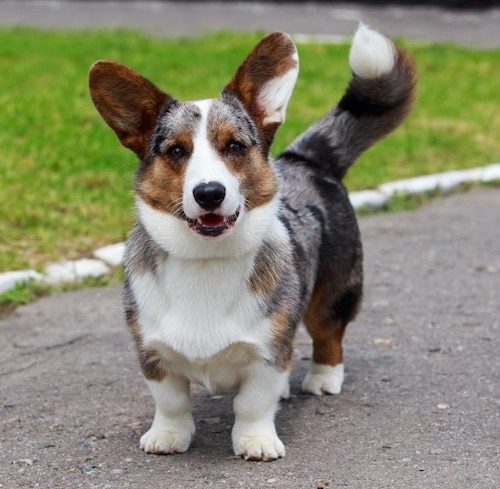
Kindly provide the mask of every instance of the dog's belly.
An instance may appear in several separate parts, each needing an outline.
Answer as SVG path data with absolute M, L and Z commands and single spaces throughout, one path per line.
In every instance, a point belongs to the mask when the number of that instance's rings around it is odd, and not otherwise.
M 245 372 L 245 368 L 253 362 L 258 360 L 260 356 L 256 348 L 252 345 L 245 343 L 236 343 L 226 348 L 210 358 L 191 360 L 173 350 L 166 345 L 155 345 L 159 354 L 164 361 L 167 371 L 171 371 L 185 376 L 192 382 L 205 386 L 211 394 L 236 387 L 240 382 Z

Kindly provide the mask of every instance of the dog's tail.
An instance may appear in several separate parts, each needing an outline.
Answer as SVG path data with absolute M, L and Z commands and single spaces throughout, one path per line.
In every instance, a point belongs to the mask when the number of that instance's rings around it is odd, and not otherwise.
M 336 107 L 320 120 L 311 126 L 302 134 L 280 155 L 280 159 L 304 162 L 313 167 L 321 175 L 334 177 L 341 179 L 359 155 L 378 140 L 390 133 L 402 122 L 411 109 L 415 98 L 416 78 L 415 64 L 408 53 L 394 46 L 392 42 L 377 32 L 362 24 L 355 33 L 349 56 L 349 62 L 353 75 L 346 92 Z

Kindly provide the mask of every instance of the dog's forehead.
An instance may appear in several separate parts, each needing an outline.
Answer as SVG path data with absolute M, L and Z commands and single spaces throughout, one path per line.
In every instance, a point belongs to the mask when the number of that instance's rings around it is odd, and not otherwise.
M 175 130 L 180 128 L 196 130 L 202 115 L 200 108 L 195 104 L 191 102 L 180 102 L 176 101 L 169 104 L 160 115 L 158 120 L 158 124 L 163 131 Z
M 215 122 L 236 121 L 249 116 L 237 98 L 222 97 L 210 100 L 210 105 L 208 114 L 208 118 L 212 123 Z
M 207 120 L 208 127 L 214 129 L 219 125 L 225 124 L 229 123 L 240 136 L 244 138 L 256 139 L 257 135 L 257 130 L 252 120 L 240 101 L 236 97 L 224 95 L 221 98 L 213 99 L 208 113 Z
M 222 96 L 221 98 L 208 99 L 182 102 L 175 101 L 165 108 L 158 121 L 158 132 L 164 135 L 181 131 L 190 131 L 193 135 L 198 132 L 201 123 L 209 131 L 216 131 L 218 126 L 230 124 L 236 132 L 240 133 L 242 137 L 247 137 L 254 140 L 257 136 L 257 131 L 250 117 L 239 100 L 235 97 Z

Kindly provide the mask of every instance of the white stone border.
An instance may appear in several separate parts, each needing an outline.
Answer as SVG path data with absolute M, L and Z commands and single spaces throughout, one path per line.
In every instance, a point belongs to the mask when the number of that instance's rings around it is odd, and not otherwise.
M 399 194 L 414 195 L 435 191 L 450 192 L 465 183 L 473 183 L 490 182 L 500 180 L 500 162 L 482 167 L 465 170 L 440 173 L 384 183 L 373 190 L 365 190 L 348 193 L 351 203 L 355 209 L 364 208 L 374 210 L 382 208 L 395 196 Z M 110 272 L 110 266 L 115 267 L 122 263 L 125 250 L 125 242 L 104 246 L 93 251 L 94 259 L 83 259 L 51 263 L 46 266 L 43 273 L 39 273 L 34 270 L 23 270 L 0 273 L 0 294 L 13 288 L 18 284 L 31 280 L 53 284 L 72 282 L 85 278 L 104 276 Z

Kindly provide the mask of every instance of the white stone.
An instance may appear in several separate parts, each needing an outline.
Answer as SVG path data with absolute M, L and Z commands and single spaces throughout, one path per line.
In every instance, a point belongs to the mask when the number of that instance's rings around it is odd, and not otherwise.
M 349 193 L 349 198 L 352 205 L 355 209 L 363 208 L 367 208 L 376 209 L 383 207 L 387 202 L 389 198 L 381 192 L 376 190 L 363 190 Z
M 436 175 L 438 178 L 438 188 L 444 192 L 449 192 L 456 188 L 467 180 L 465 176 L 461 174 L 461 172 L 450 171 Z
M 0 293 L 5 292 L 15 287 L 17 284 L 26 282 L 30 280 L 34 280 L 38 281 L 42 280 L 43 276 L 39 273 L 33 270 L 22 270 L 18 271 L 9 271 L 11 272 L 0 273 Z
M 483 172 L 486 167 L 478 167 L 474 168 L 457 171 L 457 173 L 461 174 L 463 177 L 469 181 L 479 181 Z
M 500 180 L 500 164 L 491 164 L 490 166 L 484 167 L 482 172 L 481 179 L 484 182 L 489 182 L 493 181 Z
M 500 180 L 500 164 L 492 164 L 485 167 L 474 168 L 470 169 L 445 172 L 436 174 L 389 182 L 382 184 L 377 188 L 386 196 L 391 197 L 398 193 L 405 194 L 416 194 L 440 190 L 444 192 L 448 192 L 454 189 L 461 184 L 469 182 L 484 182 Z
M 453 171 L 436 174 L 436 176 L 438 179 L 438 188 L 444 192 L 448 192 L 454 189 L 458 186 L 464 183 L 471 182 L 475 182 L 480 181 L 482 173 L 482 168 L 473 168 L 473 169 L 457 171 Z
M 438 188 L 439 184 L 439 179 L 437 175 L 428 175 L 413 178 L 388 182 L 379 186 L 377 189 L 390 198 L 396 194 L 418 194 L 432 191 Z
M 89 277 L 99 277 L 105 275 L 109 272 L 109 267 L 101 261 L 96 259 L 79 259 L 81 260 L 69 261 L 63 261 L 50 264 L 46 266 L 45 271 L 46 274 L 45 281 L 53 284 L 57 283 L 70 282 Z
M 96 249 L 93 253 L 94 256 L 99 259 L 112 266 L 116 266 L 120 265 L 123 261 L 125 250 L 125 242 L 118 243 L 109 245 Z

